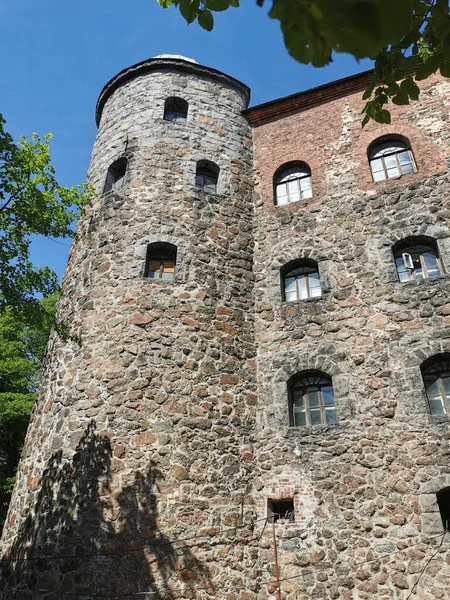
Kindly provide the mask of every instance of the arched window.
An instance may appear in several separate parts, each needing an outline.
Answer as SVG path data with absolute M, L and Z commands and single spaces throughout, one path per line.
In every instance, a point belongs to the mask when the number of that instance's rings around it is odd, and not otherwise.
M 187 118 L 188 108 L 188 103 L 184 99 L 177 97 L 171 97 L 166 99 L 165 103 L 164 112 L 164 120 L 170 121 L 174 121 L 178 123 L 185 123 Z
M 423 380 L 429 404 L 431 414 L 436 415 L 443 415 L 450 414 L 450 354 L 441 354 L 433 357 L 424 363 L 421 368 Z
M 276 171 L 274 178 L 275 200 L 275 205 L 283 205 L 312 197 L 311 171 L 308 165 L 304 163 L 290 163 L 289 165 L 285 165 Z
M 217 190 L 217 185 L 219 173 L 220 170 L 218 166 L 210 161 L 203 160 L 197 162 L 196 173 L 195 186 L 200 189 L 210 192 L 215 193 Z
M 436 277 L 442 274 L 443 271 L 441 261 L 439 257 L 436 241 L 432 238 L 424 236 L 406 238 L 394 246 L 393 251 L 399 279 L 401 282 Z
M 291 426 L 297 426 L 327 424 L 336 424 L 336 412 L 334 396 L 331 378 L 324 374 L 318 371 L 301 372 L 293 377 L 288 385 L 289 389 L 290 421 Z
M 177 248 L 173 244 L 160 242 L 149 244 L 147 251 L 147 257 L 144 277 L 169 281 L 174 279 L 175 275 Z
M 437 493 L 437 501 L 443 524 L 444 531 L 450 532 L 450 487 L 447 487 Z
M 409 143 L 406 139 L 402 139 L 398 137 L 391 137 L 387 138 L 380 138 L 372 143 L 369 147 L 368 156 L 373 178 L 375 182 L 381 181 L 391 178 L 396 178 L 416 171 L 414 160 Z
M 310 260 L 293 261 L 281 269 L 282 282 L 283 300 L 289 302 L 300 300 L 304 300 L 309 298 L 320 297 L 322 293 L 317 262 Z
M 110 191 L 119 189 L 123 187 L 126 173 L 127 164 L 127 160 L 122 157 L 117 160 L 110 166 L 108 170 L 104 188 L 103 192 L 105 193 Z

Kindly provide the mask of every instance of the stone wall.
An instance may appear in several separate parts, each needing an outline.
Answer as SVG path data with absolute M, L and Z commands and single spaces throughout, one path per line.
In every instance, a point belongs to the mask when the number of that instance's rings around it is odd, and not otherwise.
M 241 533 L 233 528 L 252 508 L 246 500 L 250 472 L 247 436 L 253 428 L 255 409 L 255 373 L 252 298 L 252 177 L 251 131 L 241 112 L 246 105 L 245 87 L 228 81 L 218 82 L 203 72 L 186 74 L 177 68 L 179 61 L 160 61 L 160 68 L 127 81 L 111 94 L 104 108 L 88 175 L 100 194 L 96 203 L 80 221 L 64 279 L 64 296 L 59 306 L 59 316 L 69 324 L 73 342 L 51 337 L 38 400 L 32 418 L 4 537 L 7 556 L 26 557 L 27 561 L 6 563 L 4 575 L 10 579 L 1 599 L 16 598 L 10 587 L 19 587 L 22 599 L 43 597 L 25 590 L 49 590 L 45 598 L 60 598 L 64 592 L 86 598 L 148 592 L 148 598 L 165 598 L 169 590 L 177 597 L 201 597 L 194 589 L 227 586 L 229 577 L 241 578 L 246 563 L 231 560 L 229 546 Z M 146 246 L 156 240 L 177 245 L 177 275 L 174 282 L 144 279 Z M 195 189 L 196 160 L 210 159 L 220 167 L 217 194 Z M 123 189 L 102 194 L 108 167 L 122 155 L 129 161 Z M 186 124 L 163 120 L 164 102 L 168 96 L 179 96 L 190 102 Z M 38 571 L 33 558 L 53 556 L 39 561 Z
M 70 327 L 71 340 L 52 337 L 3 538 L 1 599 L 122 598 L 224 600 L 278 600 L 274 554 L 275 537 L 282 600 L 432 600 L 449 598 L 450 555 L 436 502 L 436 492 L 450 485 L 449 420 L 430 416 L 420 369 L 425 358 L 450 350 L 449 130 L 447 126 L 450 84 L 438 78 L 424 83 L 420 101 L 409 107 L 392 107 L 392 126 L 372 124 L 361 130 L 361 91 L 339 95 L 251 127 L 241 112 L 247 105 L 247 88 L 223 74 L 176 59 L 154 59 L 121 73 L 107 85 L 99 100 L 99 128 L 88 176 L 99 192 L 99 199 L 80 221 L 67 268 L 59 314 Z M 290 427 L 287 383 L 296 372 L 317 369 L 332 377 L 338 420 L 334 426 Z M 436 238 L 445 273 L 434 279 L 399 283 L 391 247 L 409 235 Z M 367 160 L 367 145 L 388 132 L 409 138 L 418 172 L 374 185 Z M 299 257 L 317 261 L 323 293 L 319 299 L 283 302 L 280 268 Z M 283 163 L 298 160 L 310 164 L 314 198 L 279 207 L 274 205 L 273 174 Z M 166 242 L 177 246 L 177 271 L 173 283 L 143 277 L 148 243 Z M 221 167 L 216 195 L 194 188 L 196 161 L 207 159 Z M 295 523 L 267 524 L 268 501 L 293 499 Z M 108 167 L 121 156 L 129 161 L 123 189 L 102 194 Z M 164 100 L 177 95 L 190 102 L 187 123 L 163 121 Z
M 407 107 L 392 107 L 392 125 L 371 124 L 361 130 L 361 91 L 294 114 L 289 114 L 254 128 L 256 185 L 255 206 L 255 332 L 258 351 L 258 437 L 253 447 L 260 474 L 253 487 L 260 516 L 267 510 L 267 498 L 284 498 L 286 481 L 295 504 L 296 524 L 276 525 L 283 599 L 407 599 L 422 569 L 442 539 L 442 524 L 436 503 L 436 492 L 450 484 L 449 419 L 430 416 L 420 370 L 421 363 L 432 355 L 450 351 L 450 227 L 450 181 L 447 168 L 449 153 L 448 106 L 450 99 L 450 83 L 437 79 L 426 83 L 419 102 Z M 296 372 L 317 369 L 332 377 L 338 423 L 332 426 L 289 427 L 287 382 Z M 425 234 L 436 239 L 446 274 L 434 279 L 399 283 L 391 247 L 401 239 Z M 409 138 L 417 166 L 417 173 L 375 184 L 372 180 L 366 152 L 370 142 L 390 132 Z M 309 258 L 318 262 L 323 293 L 320 298 L 291 302 L 282 301 L 280 269 L 291 260 Z M 273 173 L 289 161 L 305 161 L 312 169 L 313 198 L 283 206 L 274 206 Z M 450 544 L 449 533 L 411 598 L 449 598 Z M 273 578 L 273 560 L 268 549 L 266 579 Z

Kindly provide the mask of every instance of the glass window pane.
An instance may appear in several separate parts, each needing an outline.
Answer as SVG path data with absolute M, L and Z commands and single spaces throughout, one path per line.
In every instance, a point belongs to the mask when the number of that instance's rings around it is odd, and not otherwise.
M 281 183 L 276 186 L 276 192 L 277 202 L 278 204 L 287 202 L 287 186 L 285 183 Z
M 428 277 L 434 277 L 440 275 L 440 270 L 438 265 L 437 258 L 433 252 L 424 252 L 422 256 L 427 270 Z
M 406 268 L 403 260 L 402 257 L 399 257 L 395 259 L 398 274 L 401 282 L 411 280 L 411 270 L 407 269 Z
M 319 394 L 317 389 L 308 389 L 307 392 L 308 403 L 310 408 L 320 407 L 319 406 Z
M 321 387 L 322 399 L 322 401 L 325 406 L 334 406 L 334 395 L 332 386 Z
M 312 178 L 308 177 L 301 180 L 300 181 L 301 194 L 302 198 L 308 198 L 312 197 L 312 190 L 311 179 Z
M 308 293 L 306 280 L 306 276 L 302 275 L 297 277 L 298 290 L 299 296 L 300 299 L 304 299 L 308 298 Z
M 309 277 L 310 297 L 316 297 L 321 296 L 321 287 L 320 283 L 319 274 L 317 273 L 311 273 L 310 272 Z
M 325 415 L 327 424 L 335 424 L 336 422 L 336 410 L 334 409 L 329 408 L 325 410 Z
M 298 299 L 296 290 L 293 291 L 285 292 L 286 302 L 290 302 L 295 301 Z
M 195 183 L 196 187 L 204 188 L 204 176 L 201 174 L 196 174 L 196 178 Z
M 320 409 L 314 409 L 310 411 L 310 415 L 311 425 L 316 425 L 321 424 L 322 420 L 321 421 L 321 416 Z
M 300 193 L 299 189 L 298 180 L 288 182 L 287 186 L 289 199 L 290 202 L 295 202 L 300 200 Z
M 445 414 L 443 403 L 441 398 L 438 399 L 432 398 L 430 400 L 429 398 L 430 410 L 431 414 L 440 415 Z
M 385 175 L 383 167 L 382 160 L 380 159 L 375 159 L 370 162 L 370 164 L 374 180 L 375 181 L 380 181 L 385 179 Z
M 163 272 L 161 275 L 161 279 L 164 280 L 173 280 L 174 278 L 174 273 L 172 272 Z
M 438 382 L 438 380 L 425 380 L 425 382 L 426 392 L 429 398 L 433 397 L 434 396 L 440 396 L 440 390 Z
M 294 417 L 294 421 L 296 426 L 302 426 L 306 425 L 306 416 L 305 412 L 295 412 Z
M 446 395 L 450 395 L 450 377 L 448 376 L 442 376 L 441 379 L 442 385 Z
M 390 178 L 394 178 L 400 176 L 400 172 L 397 166 L 389 168 L 387 168 L 387 177 Z

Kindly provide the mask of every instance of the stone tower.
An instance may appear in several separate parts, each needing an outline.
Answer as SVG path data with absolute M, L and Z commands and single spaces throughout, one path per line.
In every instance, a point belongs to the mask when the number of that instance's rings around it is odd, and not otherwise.
M 39 398 L 33 415 L 3 543 L 25 557 L 74 555 L 78 558 L 53 560 L 36 570 L 34 562 L 15 563 L 14 586 L 24 589 L 45 589 L 57 593 L 72 592 L 86 598 L 102 593 L 108 597 L 146 591 L 149 598 L 164 598 L 171 589 L 175 597 L 196 597 L 194 588 L 209 588 L 236 570 L 237 578 L 244 567 L 242 553 L 231 567 L 237 530 L 223 531 L 244 519 L 250 456 L 245 438 L 253 426 L 255 407 L 255 376 L 252 295 L 252 164 L 251 129 L 241 111 L 248 105 L 249 89 L 234 79 L 182 57 L 163 55 L 126 69 L 104 86 L 97 107 L 98 134 L 95 142 L 88 177 L 99 193 L 97 202 L 80 220 L 64 278 L 60 317 L 68 322 L 73 342 L 51 338 Z M 22 591 L 22 598 L 35 597 L 32 592 Z
M 70 327 L 70 341 L 52 337 L 2 542 L 1 600 L 132 598 L 187 600 L 449 600 L 450 442 L 450 177 L 449 82 L 436 76 L 423 84 L 420 100 L 409 107 L 392 107 L 392 124 L 361 127 L 362 93 L 372 73 L 365 73 L 248 109 L 248 89 L 233 78 L 184 58 L 163 55 L 121 71 L 102 91 L 97 108 L 98 131 L 88 176 L 99 192 L 98 201 L 80 220 L 68 264 L 59 314 Z

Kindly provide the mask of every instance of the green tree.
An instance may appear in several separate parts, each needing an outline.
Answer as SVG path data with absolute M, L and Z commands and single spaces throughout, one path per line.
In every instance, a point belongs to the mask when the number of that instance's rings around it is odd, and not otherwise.
M 26 318 L 30 324 L 36 324 L 45 317 L 42 307 L 38 300 L 38 295 L 48 296 L 58 288 L 58 280 L 56 274 L 48 267 L 34 268 L 30 259 L 30 251 L 31 235 L 38 234 L 52 238 L 64 238 L 73 236 L 73 222 L 79 215 L 85 205 L 90 202 L 94 194 L 93 190 L 84 184 L 74 188 L 61 187 L 55 177 L 55 171 L 50 158 L 50 133 L 42 141 L 37 134 L 33 134 L 30 140 L 23 136 L 17 144 L 4 128 L 5 121 L 0 114 L 0 312 L 9 307 Z
M 27 427 L 37 385 L 39 373 L 49 332 L 54 319 L 56 294 L 40 301 L 40 326 L 30 327 L 18 317 L 17 312 L 7 308 L 0 314 L 0 529 L 6 513 L 23 442 Z
M 365 104 L 363 125 L 371 119 L 384 123 L 390 123 L 390 114 L 386 107 L 390 99 L 400 106 L 418 98 L 419 89 L 415 81 L 425 79 L 438 70 L 445 77 L 450 77 L 450 17 L 448 0 L 272 0 L 269 17 L 279 20 L 287 50 L 298 62 L 319 67 L 329 64 L 332 60 L 332 54 L 341 52 L 351 54 L 357 59 L 368 58 L 374 60 L 374 72 L 372 80 L 364 95 Z M 213 29 L 214 21 L 213 13 L 239 6 L 239 0 L 157 0 L 160 5 L 166 8 L 172 5 L 177 6 L 188 24 L 197 20 L 200 26 L 209 31 Z M 258 6 L 263 6 L 265 0 L 257 0 Z

